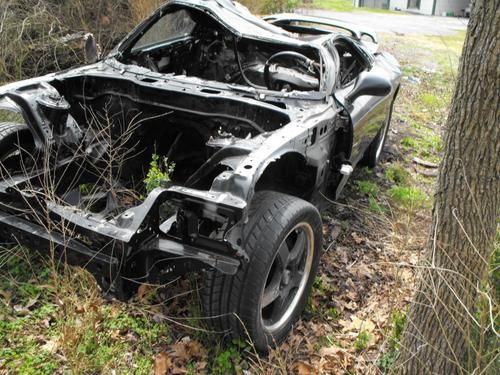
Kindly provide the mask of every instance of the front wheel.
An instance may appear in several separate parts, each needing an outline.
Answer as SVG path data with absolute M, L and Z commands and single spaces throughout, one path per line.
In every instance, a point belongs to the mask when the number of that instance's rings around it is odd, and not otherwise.
M 25 146 L 24 144 L 25 140 L 30 134 L 27 126 L 23 124 L 13 123 L 0 122 L 0 167 L 4 166 L 11 157 L 17 153 L 19 153 L 20 149 Z
M 0 179 L 5 179 L 11 177 L 10 167 L 13 163 L 17 164 L 19 156 L 26 140 L 29 139 L 30 135 L 29 131 L 26 125 L 15 123 L 0 122 Z M 0 246 L 5 243 L 10 234 L 7 233 L 2 233 L 0 230 Z
M 249 221 L 243 232 L 243 245 L 250 259 L 234 276 L 223 275 L 213 270 L 206 276 L 202 297 L 204 311 L 214 329 L 220 332 L 228 332 L 232 338 L 248 339 L 259 352 L 266 353 L 272 347 L 284 340 L 303 311 L 318 268 L 322 245 L 322 227 L 320 215 L 316 208 L 309 203 L 298 198 L 275 192 L 260 192 L 255 195 L 249 214 Z

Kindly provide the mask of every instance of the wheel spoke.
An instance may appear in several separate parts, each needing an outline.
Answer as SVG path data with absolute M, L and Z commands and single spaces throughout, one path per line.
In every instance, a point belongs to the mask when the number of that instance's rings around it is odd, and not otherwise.
M 288 304 L 291 302 L 290 295 L 292 289 L 290 285 L 286 287 L 279 291 L 279 296 L 276 300 L 275 303 L 275 307 L 274 307 L 279 314 L 280 315 L 282 315 L 284 310 L 286 309 Z
M 313 230 L 309 224 L 304 222 L 297 225 L 289 231 L 286 237 L 279 246 L 267 277 L 266 284 L 262 293 L 261 306 L 261 315 L 264 325 L 269 332 L 274 332 L 285 324 L 293 317 L 301 298 L 306 290 L 306 282 L 310 274 L 313 262 L 314 250 L 312 246 L 314 243 L 314 234 Z
M 302 231 L 300 231 L 298 235 L 295 243 L 293 247 L 290 252 L 288 263 L 289 264 L 297 265 L 298 264 L 301 257 L 306 249 L 306 241 L 307 243 L 306 234 Z
M 285 240 L 280 247 L 278 251 L 278 255 L 280 262 L 281 268 L 284 270 L 287 266 L 289 262 L 290 254 L 290 250 Z
M 291 289 L 296 288 L 298 288 L 300 285 L 305 272 L 299 270 L 295 272 L 295 273 L 291 278 L 290 283 L 290 287 Z
M 280 297 L 280 282 L 276 283 L 273 283 L 273 285 L 270 285 L 265 289 L 264 294 L 262 299 L 261 308 L 264 308 L 268 306 L 275 301 Z

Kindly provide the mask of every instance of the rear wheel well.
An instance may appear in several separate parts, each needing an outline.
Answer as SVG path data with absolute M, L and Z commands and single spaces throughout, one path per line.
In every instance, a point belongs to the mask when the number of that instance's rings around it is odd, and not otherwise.
M 332 143 L 329 160 L 329 164 L 327 174 L 321 189 L 326 196 L 334 200 L 336 197 L 337 190 L 344 176 L 340 172 L 342 165 L 347 163 L 348 165 L 351 157 L 352 145 L 353 140 L 352 133 L 352 128 L 351 126 L 339 128 L 335 133 L 334 139 Z M 345 119 L 345 123 L 347 123 L 351 120 Z
M 317 168 L 312 166 L 308 165 L 303 155 L 293 152 L 284 155 L 268 165 L 264 172 L 261 176 L 255 187 L 255 191 L 262 191 L 267 190 L 279 192 L 298 197 L 308 201 L 310 200 L 315 189 L 317 173 Z

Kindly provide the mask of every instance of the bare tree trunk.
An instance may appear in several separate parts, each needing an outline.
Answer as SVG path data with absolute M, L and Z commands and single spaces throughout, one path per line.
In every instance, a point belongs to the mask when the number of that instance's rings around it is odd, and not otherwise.
M 420 267 L 420 282 L 408 315 L 407 324 L 400 351 L 392 372 L 402 374 L 451 374 L 468 372 L 464 369 L 469 342 L 470 327 L 474 324 L 475 308 L 479 289 L 487 274 L 494 243 L 500 209 L 500 144 L 499 133 L 500 123 L 499 100 L 500 63 L 499 58 L 500 0 L 476 0 L 462 55 L 454 98 L 447 124 L 446 151 L 441 165 L 434 205 L 432 231 L 424 263 Z

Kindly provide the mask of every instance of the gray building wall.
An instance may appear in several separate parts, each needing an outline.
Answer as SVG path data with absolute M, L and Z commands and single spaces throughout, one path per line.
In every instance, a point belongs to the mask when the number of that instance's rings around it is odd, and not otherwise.
M 435 15 L 441 15 L 445 13 L 453 12 L 457 16 L 462 15 L 462 10 L 468 7 L 471 1 L 472 0 L 436 0 Z M 397 9 L 408 10 L 422 14 L 431 15 L 433 14 L 434 0 L 420 0 L 420 9 L 412 8 L 408 8 L 409 0 L 390 0 L 389 9 L 393 10 Z M 389 0 L 355 0 L 354 2 L 356 6 L 360 6 L 364 3 L 364 7 L 383 8 L 383 4 L 387 4 Z
M 408 10 L 419 13 L 428 15 L 432 15 L 434 0 L 420 0 L 420 7 L 419 9 L 415 8 L 408 8 L 408 5 L 409 1 L 407 0 L 391 0 L 390 5 L 390 9 L 395 10 L 395 9 Z M 441 0 L 437 0 L 438 2 Z
M 359 7 L 376 8 L 385 9 L 389 9 L 389 4 L 390 0 L 357 0 L 357 6 Z
M 435 12 L 435 15 L 441 15 L 445 12 L 453 12 L 455 16 L 462 16 L 462 10 L 468 7 L 471 1 L 472 0 L 437 0 Z

